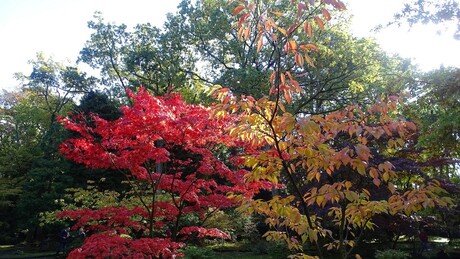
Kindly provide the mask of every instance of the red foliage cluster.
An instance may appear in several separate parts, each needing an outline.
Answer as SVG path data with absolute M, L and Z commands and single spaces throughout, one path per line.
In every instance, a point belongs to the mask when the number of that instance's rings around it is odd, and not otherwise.
M 222 209 L 234 206 L 235 202 L 227 197 L 228 192 L 253 194 L 262 188 L 270 188 L 271 184 L 244 183 L 243 177 L 247 172 L 234 165 L 234 170 L 230 169 L 222 158 L 216 156 L 218 150 L 223 146 L 229 147 L 242 145 L 236 139 L 224 133 L 226 128 L 234 122 L 232 117 L 218 118 L 212 117 L 210 109 L 202 106 L 186 104 L 177 94 L 164 97 L 153 97 L 145 89 L 136 94 L 129 93 L 134 102 L 132 106 L 122 108 L 123 116 L 115 121 L 107 121 L 95 115 L 90 116 L 90 124 L 81 115 L 60 119 L 66 128 L 79 134 L 79 137 L 66 140 L 61 146 L 60 152 L 69 159 L 84 164 L 90 168 L 108 168 L 124 171 L 130 179 L 147 184 L 151 188 L 144 194 L 155 195 L 161 192 L 163 200 L 151 200 L 142 207 L 131 209 L 122 207 L 116 208 L 105 208 L 93 211 L 89 210 L 65 211 L 58 216 L 77 220 L 75 227 L 84 226 L 99 233 L 105 241 L 90 237 L 79 251 L 73 251 L 71 255 L 96 253 L 102 256 L 107 254 L 134 257 L 134 245 L 141 243 L 153 250 L 144 256 L 167 257 L 166 248 L 179 247 L 179 243 L 172 242 L 164 233 L 172 231 L 171 236 L 174 240 L 179 235 L 185 239 L 188 234 L 199 238 L 210 237 L 229 238 L 228 234 L 216 229 L 206 229 L 193 226 L 179 230 L 178 224 L 183 216 L 192 213 L 197 215 L 203 220 L 207 218 L 207 214 L 214 209 Z M 126 229 L 128 234 L 143 233 L 151 239 L 132 240 L 112 235 L 114 229 Z M 176 254 L 173 248 L 170 253 Z
M 190 227 L 186 227 L 182 228 L 179 234 L 183 234 L 189 236 L 193 233 L 196 233 L 196 238 L 212 237 L 224 239 L 230 239 L 231 237 L 230 235 L 220 230 L 215 228 L 211 228 L 209 229 L 201 227 L 192 226 Z
M 166 238 L 141 238 L 136 240 L 116 234 L 112 234 L 106 231 L 105 233 L 95 234 L 88 237 L 80 248 L 74 250 L 69 254 L 69 258 L 140 258 L 172 258 L 183 255 L 177 250 L 183 246 L 183 243 L 174 242 Z

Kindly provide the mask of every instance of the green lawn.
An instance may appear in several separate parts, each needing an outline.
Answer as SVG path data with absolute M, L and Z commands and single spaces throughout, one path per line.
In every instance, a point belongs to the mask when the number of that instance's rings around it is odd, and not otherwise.
M 256 244 L 242 243 L 222 243 L 220 244 L 210 245 L 202 249 L 211 249 L 215 252 L 212 258 L 232 259 L 230 258 L 241 259 L 276 259 L 280 258 L 270 254 L 256 254 L 253 249 L 258 245 Z M 0 258 L 4 259 L 33 258 L 56 258 L 54 251 L 37 251 L 37 249 L 22 247 L 20 246 L 16 247 L 12 245 L 4 245 L 0 247 Z M 460 258 L 460 240 L 456 240 L 450 245 L 444 242 L 448 240 L 436 238 L 430 238 L 430 246 L 431 250 L 423 253 L 423 255 L 418 255 L 418 259 L 427 258 L 438 258 L 438 253 L 442 250 L 446 251 L 452 258 Z M 408 242 L 400 242 L 397 249 L 411 253 L 414 248 L 414 243 Z M 387 249 L 381 247 L 376 244 L 366 244 L 370 247 L 361 247 L 362 252 L 368 249 L 373 250 L 379 249 L 380 250 Z M 269 243 L 270 249 L 277 245 Z M 364 258 L 368 256 L 372 256 L 371 254 L 367 254 Z

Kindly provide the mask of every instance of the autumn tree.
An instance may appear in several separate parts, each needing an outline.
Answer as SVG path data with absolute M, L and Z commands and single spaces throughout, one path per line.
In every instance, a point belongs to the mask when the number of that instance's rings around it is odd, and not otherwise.
M 158 95 L 166 94 L 177 91 L 187 91 L 193 83 L 194 66 L 195 60 L 191 52 L 181 41 L 174 38 L 160 29 L 150 24 L 140 24 L 131 29 L 123 24 L 119 25 L 105 22 L 101 13 L 95 13 L 94 20 L 88 22 L 88 27 L 94 31 L 80 53 L 78 61 L 85 63 L 100 71 L 100 80 L 112 96 L 126 98 L 126 90 L 132 90 L 141 85 Z M 175 22 L 170 20 L 171 24 Z
M 444 30 L 448 29 L 449 27 L 456 28 L 452 32 L 455 39 L 460 39 L 460 4 L 458 0 L 444 0 L 440 1 L 426 0 L 419 0 L 417 1 L 408 1 L 404 5 L 403 9 L 394 15 L 394 21 L 389 23 L 389 25 L 396 24 L 400 26 L 403 24 L 409 24 L 409 26 L 422 23 L 425 24 L 432 23 L 437 25 Z
M 299 34 L 312 34 L 322 29 L 330 18 L 329 5 L 337 9 L 344 9 L 344 5 L 339 1 L 303 2 L 293 1 L 280 4 L 290 7 L 284 12 L 278 12 L 276 5 L 266 9 L 260 8 L 257 2 L 235 1 L 232 13 L 238 20 L 238 38 L 244 42 L 253 41 L 261 52 L 265 48 L 272 50 L 275 61 L 269 81 L 271 86 L 269 94 L 259 99 L 248 96 L 239 97 L 226 88 L 217 91 L 216 96 L 222 103 L 217 105 L 215 116 L 237 113 L 241 116 L 235 126 L 229 128 L 230 134 L 244 141 L 249 141 L 254 145 L 247 149 L 243 164 L 252 171 L 244 176 L 247 183 L 266 180 L 286 187 L 275 189 L 272 199 L 263 200 L 237 194 L 231 195 L 242 204 L 242 210 L 263 215 L 267 218 L 265 222 L 272 228 L 264 236 L 269 240 L 284 240 L 290 249 L 297 251 L 296 257 L 309 258 L 303 251 L 304 243 L 311 242 L 316 248 L 316 256 L 324 258 L 323 248 L 337 251 L 341 258 L 347 258 L 358 243 L 365 231 L 374 227 L 373 217 L 380 214 L 401 214 L 410 215 L 424 208 L 448 204 L 450 199 L 437 197 L 443 192 L 439 182 L 421 180 L 414 186 L 399 186 L 395 165 L 390 162 L 396 151 L 402 149 L 416 129 L 414 124 L 393 116 L 397 113 L 398 97 L 386 97 L 366 107 L 356 105 L 323 115 L 294 115 L 285 108 L 304 93 L 295 74 L 287 66 L 289 58 L 294 60 L 293 66 L 303 67 L 306 62 L 314 68 L 313 53 L 321 50 L 316 45 L 306 41 L 299 41 Z M 286 23 L 285 17 L 296 17 L 292 23 Z M 248 36 L 255 34 L 254 39 Z
M 241 179 L 246 171 L 240 169 L 232 170 L 222 161 L 229 160 L 217 157 L 215 153 L 223 146 L 233 146 L 237 144 L 234 139 L 223 134 L 223 130 L 232 120 L 228 118 L 220 119 L 210 118 L 211 109 L 200 106 L 187 104 L 176 95 L 170 95 L 163 97 L 153 97 L 145 89 L 136 94 L 130 93 L 133 103 L 133 107 L 122 107 L 123 115 L 118 120 L 108 121 L 96 116 L 92 116 L 93 126 L 79 119 L 79 114 L 61 120 L 66 128 L 79 134 L 79 137 L 68 139 L 61 147 L 61 153 L 73 161 L 84 164 L 90 168 L 111 168 L 124 173 L 138 202 L 134 205 L 102 208 L 97 210 L 85 209 L 73 211 L 65 211 L 59 216 L 77 220 L 74 229 L 83 226 L 95 232 L 85 242 L 81 248 L 73 251 L 71 256 L 82 257 L 90 254 L 94 256 L 137 255 L 168 258 L 174 255 L 180 255 L 177 249 L 183 246 L 183 241 L 193 237 L 198 238 L 211 237 L 228 238 L 228 234 L 216 229 L 207 229 L 202 226 L 209 216 L 217 211 L 235 205 L 226 195 L 230 190 L 238 193 L 256 191 L 261 185 L 247 186 L 242 184 Z M 183 220 L 187 215 L 195 217 L 196 221 L 191 225 L 184 224 Z M 110 250 L 96 250 L 103 244 Z M 119 234 L 114 234 L 115 229 Z

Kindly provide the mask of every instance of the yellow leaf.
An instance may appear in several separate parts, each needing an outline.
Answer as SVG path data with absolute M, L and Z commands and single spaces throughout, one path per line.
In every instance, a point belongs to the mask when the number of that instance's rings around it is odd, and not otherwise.
M 372 166 L 369 170 L 369 175 L 370 177 L 375 178 L 379 176 L 379 174 L 377 170 L 373 167 Z
M 237 15 L 243 10 L 244 10 L 245 7 L 243 5 L 239 5 L 235 7 L 232 12 L 232 15 L 236 16 Z
M 353 202 L 355 199 L 355 195 L 354 197 L 353 192 L 347 191 L 346 193 L 345 191 L 345 196 L 348 201 Z
M 370 196 L 370 193 L 367 189 L 363 188 L 362 191 L 368 196 Z
M 382 163 L 378 165 L 378 168 L 382 173 L 385 169 L 385 165 Z
M 282 12 L 276 11 L 271 11 L 271 13 L 277 16 L 283 16 L 284 14 Z
M 388 189 L 390 190 L 391 194 L 394 194 L 395 192 L 395 188 L 393 184 L 392 183 L 388 183 Z
M 290 40 L 289 43 L 289 45 L 290 49 L 294 51 L 297 50 L 297 44 L 294 40 Z
M 316 200 L 316 204 L 317 202 L 318 206 L 321 206 L 322 202 L 323 204 L 324 196 L 317 196 Z
M 318 171 L 315 175 L 316 180 L 319 182 L 320 180 L 321 175 Z
M 399 145 L 399 146 L 403 147 L 401 146 L 404 146 L 405 143 L 403 139 L 399 138 L 397 138 L 396 141 Z
M 348 191 L 349 189 L 352 185 L 353 184 L 349 181 L 346 181 L 345 183 L 345 187 Z
M 383 180 L 386 182 L 388 182 L 389 178 L 389 175 L 386 171 L 383 175 Z
M 278 30 L 285 36 L 287 36 L 287 34 L 286 30 L 280 27 L 277 27 Z
M 309 55 L 305 53 L 304 56 L 305 54 L 305 58 L 307 62 L 310 66 L 315 67 Z
M 365 165 L 364 163 L 360 161 L 361 162 L 357 163 L 356 168 L 359 174 L 364 175 L 365 173 Z

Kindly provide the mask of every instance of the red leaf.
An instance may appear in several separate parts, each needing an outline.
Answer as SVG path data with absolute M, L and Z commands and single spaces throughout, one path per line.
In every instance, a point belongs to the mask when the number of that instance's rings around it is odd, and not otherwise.
M 232 13 L 233 17 L 234 16 L 238 15 L 241 11 L 245 9 L 245 6 L 241 5 L 236 6 L 233 10 Z

